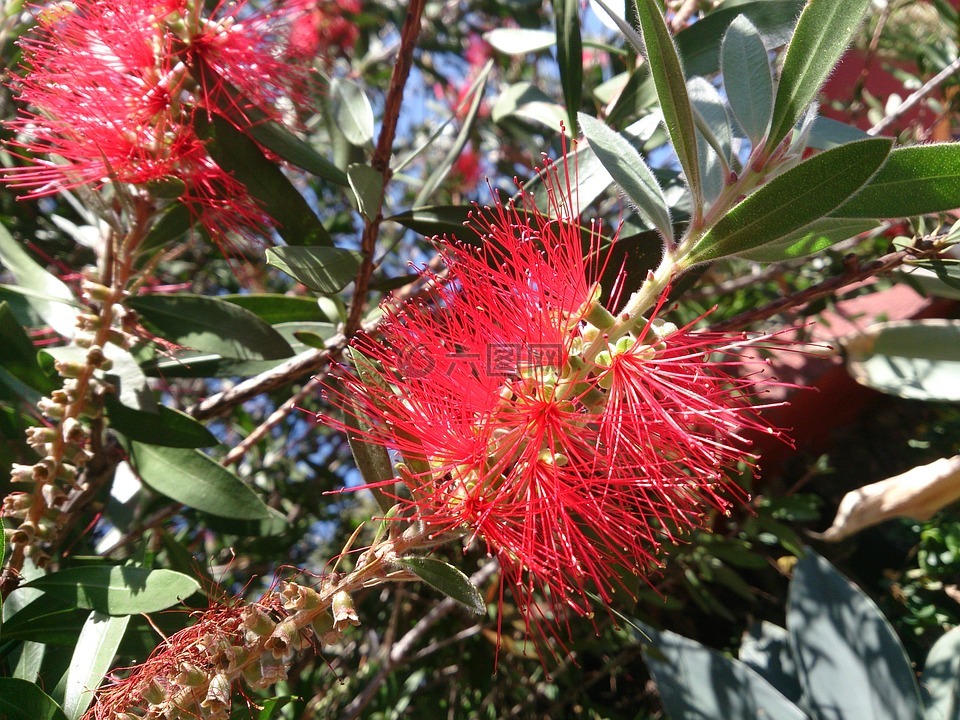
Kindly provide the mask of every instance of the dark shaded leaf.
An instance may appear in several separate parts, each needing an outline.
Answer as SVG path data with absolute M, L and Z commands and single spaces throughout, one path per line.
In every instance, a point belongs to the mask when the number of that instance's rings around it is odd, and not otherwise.
M 142 567 L 101 565 L 70 568 L 37 578 L 24 586 L 38 589 L 74 606 L 114 616 L 156 612 L 171 607 L 198 590 L 200 586 L 194 579 L 180 573 L 163 569 L 152 570 Z
M 815 552 L 808 550 L 798 561 L 789 590 L 787 609 L 787 626 L 806 700 L 816 717 L 869 717 L 873 720 L 919 720 L 921 700 L 909 659 L 894 631 L 872 600 Z
M 129 298 L 127 305 L 138 312 L 161 336 L 187 348 L 224 357 L 245 360 L 270 360 L 288 357 L 294 353 L 288 343 L 269 325 L 252 313 L 234 304 L 215 297 L 179 293 L 175 295 L 142 295 Z
M 237 305 L 253 313 L 266 323 L 273 325 L 280 323 L 297 321 L 320 322 L 329 321 L 328 317 L 320 308 L 316 299 L 312 297 L 306 297 L 276 294 L 251 294 L 221 295 L 218 299 Z
M 266 249 L 266 263 L 280 269 L 313 291 L 330 294 L 338 292 L 353 280 L 362 263 L 362 256 L 359 252 L 345 249 L 314 246 L 315 247 L 276 247 Z
M 788 236 L 834 210 L 869 180 L 889 154 L 892 141 L 884 138 L 875 138 L 837 147 L 815 155 L 762 186 L 733 208 L 702 237 L 688 258 L 690 264 L 698 263 L 745 252 Z
M 774 720 L 806 720 L 807 716 L 760 675 L 748 666 L 694 641 L 668 631 L 658 631 L 635 620 L 631 620 L 647 638 L 637 637 L 643 646 L 645 658 L 657 684 L 664 707 L 672 719 L 767 718 Z
M 290 245 L 332 245 L 332 239 L 305 199 L 281 170 L 279 166 L 264 155 L 254 140 L 238 130 L 226 119 L 218 115 L 212 115 L 212 122 L 207 121 L 204 113 L 196 113 L 194 118 L 198 133 L 205 141 L 208 152 L 219 165 L 242 183 L 263 209 L 277 224 L 277 232 Z
M 237 476 L 197 450 L 161 447 L 132 441 L 130 445 L 130 458 L 141 479 L 153 489 L 181 503 L 210 514 L 234 519 L 265 519 L 272 516 L 270 510 L 253 490 Z
M 557 56 L 561 85 L 567 111 L 569 129 L 574 135 L 578 134 L 578 121 L 577 114 L 580 108 L 583 89 L 583 55 L 579 12 L 580 0 L 552 0 L 556 26 Z
M 397 563 L 414 574 L 428 584 L 445 595 L 459 602 L 478 615 L 486 613 L 486 606 L 477 588 L 471 583 L 469 578 L 458 569 L 447 563 L 433 558 L 423 557 L 402 557 L 397 559 Z
M 147 412 L 127 407 L 111 394 L 105 394 L 104 404 L 111 427 L 129 439 L 168 447 L 191 448 L 207 447 L 219 444 L 217 438 L 203 425 L 188 415 L 177 410 L 163 406 L 159 406 L 156 413 Z
M 0 677 L 0 716 L 5 720 L 67 720 L 66 716 L 56 702 L 40 689 L 36 684 L 17 678 Z

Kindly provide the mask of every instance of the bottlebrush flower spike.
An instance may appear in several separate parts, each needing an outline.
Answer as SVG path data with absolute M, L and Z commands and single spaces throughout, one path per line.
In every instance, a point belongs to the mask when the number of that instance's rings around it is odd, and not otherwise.
M 220 5 L 212 18 L 201 15 L 203 3 L 196 0 L 79 0 L 40 10 L 38 31 L 20 41 L 28 71 L 14 84 L 25 110 L 7 126 L 17 134 L 9 146 L 28 152 L 26 165 L 0 169 L 0 176 L 11 187 L 28 189 L 27 197 L 39 197 L 86 184 L 100 186 L 114 181 L 135 185 L 167 197 L 177 196 L 217 241 L 232 233 L 255 238 L 269 219 L 238 181 L 214 162 L 194 128 L 194 116 L 220 110 L 237 122 L 251 106 L 277 120 L 276 101 L 283 95 L 297 92 L 299 68 L 280 61 L 276 26 L 284 20 L 276 12 L 246 13 L 244 2 Z M 246 105 L 238 108 L 236 99 L 224 92 L 226 82 L 239 89 Z
M 662 541 L 700 524 L 709 508 L 728 510 L 732 498 L 744 495 L 726 480 L 726 472 L 739 462 L 753 463 L 742 430 L 780 434 L 766 425 L 749 403 L 761 380 L 756 373 L 741 377 L 732 372 L 748 362 L 735 354 L 747 338 L 674 326 L 659 319 L 663 298 L 646 319 L 617 316 L 601 306 L 599 228 L 591 224 L 585 260 L 583 234 L 569 170 L 546 165 L 551 217 L 538 211 L 531 195 L 522 191 L 516 204 L 497 204 L 472 218 L 471 225 L 485 236 L 479 249 L 451 240 L 438 246 L 448 269 L 446 275 L 420 271 L 432 291 L 418 301 L 385 308 L 380 337 L 361 336 L 353 343 L 366 370 L 358 374 L 343 372 L 341 384 L 328 386 L 328 396 L 346 412 L 364 417 L 366 437 L 401 453 L 400 479 L 411 493 L 396 499 L 438 535 L 461 532 L 481 539 L 499 559 L 528 624 L 563 623 L 569 611 L 590 615 L 592 594 L 609 603 L 625 572 L 644 577 L 657 562 Z M 344 422 L 321 419 L 346 430 Z M 616 288 L 608 305 L 619 300 Z

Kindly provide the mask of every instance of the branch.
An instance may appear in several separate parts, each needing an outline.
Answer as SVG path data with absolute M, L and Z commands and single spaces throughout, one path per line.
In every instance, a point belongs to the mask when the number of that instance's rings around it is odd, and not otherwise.
M 386 98 L 381 129 L 371 163 L 372 167 L 382 174 L 384 189 L 391 176 L 389 164 L 403 99 L 404 90 L 412 64 L 426 0 L 411 0 L 401 32 L 401 42 Z M 381 192 L 374 216 L 366 220 L 361 240 L 360 250 L 363 256 L 363 261 L 355 279 L 354 295 L 344 330 L 344 336 L 351 337 L 359 329 L 365 308 L 369 283 L 375 264 L 375 249 L 381 223 L 383 219 L 382 208 L 385 193 Z
M 911 95 L 891 113 L 883 118 L 866 132 L 870 135 L 876 135 L 882 132 L 901 116 L 909 111 L 941 84 L 951 77 L 960 67 L 960 57 L 958 57 Z
M 940 251 L 939 246 L 926 244 L 921 248 L 908 248 L 885 255 L 872 262 L 862 266 L 857 263 L 855 255 L 842 274 L 825 280 L 806 289 L 782 297 L 761 307 L 746 311 L 726 320 L 711 326 L 710 330 L 721 331 L 736 330 L 769 318 L 784 310 L 808 303 L 832 294 L 843 287 L 889 271 L 911 260 L 936 256 Z
M 358 717 L 375 696 L 386 677 L 406 661 L 415 644 L 444 617 L 458 607 L 459 603 L 448 597 L 429 610 L 403 637 L 390 647 L 377 673 L 346 707 L 343 714 L 344 718 L 351 720 Z M 471 584 L 480 585 L 498 570 L 499 564 L 492 559 L 470 577 Z
M 215 394 L 188 408 L 186 412 L 198 420 L 208 419 L 228 412 L 234 407 L 261 394 L 278 388 L 316 372 L 339 355 L 346 343 L 345 337 L 341 332 L 326 341 L 324 349 L 314 349 L 303 352 L 267 371 L 237 384 L 227 390 Z

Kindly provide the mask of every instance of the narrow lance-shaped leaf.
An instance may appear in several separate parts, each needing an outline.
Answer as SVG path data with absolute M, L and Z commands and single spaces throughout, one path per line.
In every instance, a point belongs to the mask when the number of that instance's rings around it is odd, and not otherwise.
M 637 211 L 643 219 L 651 225 L 669 242 L 673 241 L 672 225 L 666 200 L 662 190 L 640 154 L 626 139 L 595 118 L 581 114 L 580 122 L 588 142 L 599 160 L 632 202 L 636 204 Z
M 575 136 L 578 132 L 577 114 L 580 107 L 583 88 L 583 66 L 579 10 L 580 0 L 552 0 L 556 23 L 557 57 L 561 83 L 571 131 Z
M 204 454 L 196 450 L 163 447 L 135 442 L 130 442 L 130 458 L 142 480 L 155 490 L 177 501 L 201 511 L 222 517 L 253 520 L 271 518 L 271 511 L 250 487 L 237 476 Z
M 694 111 L 694 119 L 698 129 L 711 146 L 725 162 L 729 162 L 731 156 L 732 132 L 726 110 L 719 93 L 709 81 L 702 77 L 697 76 L 690 79 L 687 84 L 689 97 Z
M 773 149 L 790 131 L 814 99 L 821 86 L 842 55 L 860 24 L 870 4 L 870 0 L 810 0 L 802 12 L 787 50 L 776 93 L 772 118 L 766 145 L 768 151 Z
M 182 293 L 174 295 L 167 294 L 143 295 L 130 298 L 128 304 L 162 336 L 185 347 L 203 352 L 215 353 L 224 357 L 248 360 L 267 360 L 288 357 L 293 354 L 289 344 L 271 327 L 250 311 L 216 297 Z
M 278 268 L 290 275 L 310 289 L 322 293 L 337 293 L 353 280 L 363 258 L 359 252 L 340 248 L 316 247 L 275 247 L 266 249 L 266 263 Z
M 868 717 L 872 720 L 919 720 L 921 703 L 919 692 L 908 656 L 889 623 L 872 600 L 813 551 L 808 550 L 797 563 L 788 594 L 787 626 L 805 696 L 814 717 L 853 718 Z
M 141 567 L 100 565 L 69 568 L 34 579 L 27 586 L 41 590 L 77 607 L 115 616 L 156 612 L 175 605 L 198 590 L 200 586 L 194 579 L 180 573 L 164 569 L 150 569 Z
M 892 139 L 876 138 L 840 146 L 815 155 L 761 187 L 733 208 L 704 235 L 684 261 L 687 266 L 745 252 L 785 237 L 832 212 L 869 180 L 889 154 Z
M 130 620 L 129 616 L 113 617 L 92 611 L 79 636 L 69 668 L 65 677 L 64 686 L 63 708 L 69 720 L 79 720 L 93 700 L 96 689 L 103 680 L 110 667 Z
M 52 328 L 65 337 L 72 337 L 75 330 L 76 312 L 74 307 L 79 308 L 69 288 L 58 278 L 48 272 L 30 257 L 29 255 L 1 224 L 0 227 L 0 264 L 13 274 L 20 286 L 35 293 L 24 293 L 28 302 L 42 319 Z
M 960 143 L 944 143 L 897 148 L 891 154 L 883 166 L 863 189 L 833 213 L 837 216 L 853 217 L 897 218 L 949 211 L 960 207 Z
M 5 720 L 67 720 L 63 712 L 55 701 L 34 683 L 17 678 L 0 677 L 0 716 Z
M 446 562 L 432 558 L 424 557 L 402 557 L 397 559 L 397 563 L 445 595 L 459 602 L 477 614 L 482 614 L 487 610 L 482 597 L 477 589 L 466 575 L 456 568 Z
M 273 120 L 262 110 L 244 97 L 241 91 L 230 83 L 201 58 L 197 61 L 196 69 L 206 87 L 216 87 L 218 92 L 207 95 L 216 99 L 225 99 L 217 109 L 224 115 L 241 127 L 262 146 L 293 165 L 322 178 L 340 185 L 347 185 L 347 178 L 344 172 L 318 153 L 307 143 L 295 135 L 280 123 Z
M 868 219 L 826 217 L 818 220 L 778 240 L 740 254 L 737 256 L 760 262 L 779 262 L 816 254 L 835 244 L 859 234 L 869 231 L 879 226 L 879 221 Z
M 350 143 L 362 148 L 372 142 L 374 131 L 374 116 L 372 108 L 368 99 L 360 86 L 346 79 L 338 78 L 331 83 L 330 92 L 335 104 L 335 118 L 339 129 Z
M 430 197 L 447 176 L 460 156 L 473 131 L 474 125 L 483 101 L 487 78 L 493 66 L 493 59 L 487 62 L 474 79 L 461 102 L 460 107 L 469 99 L 469 106 L 456 139 L 440 163 L 430 174 L 414 200 L 411 207 L 418 207 L 426 203 Z M 431 138 L 428 144 L 441 135 L 445 122 Z
M 640 23 L 642 36 L 646 50 L 645 55 L 648 61 L 669 136 L 694 198 L 694 215 L 701 211 L 701 189 L 694 115 L 687 92 L 685 78 L 680 59 L 661 10 L 655 0 L 635 0 Z
M 770 122 L 773 104 L 773 81 L 767 51 L 757 30 L 746 16 L 740 15 L 731 24 L 723 38 L 721 46 L 721 69 L 725 91 L 731 108 L 738 122 L 752 143 L 758 144 L 765 134 Z
M 658 631 L 634 620 L 630 620 L 643 632 L 644 655 L 656 682 L 665 708 L 671 718 L 767 718 L 771 720 L 807 720 L 807 716 L 758 673 L 745 664 L 682 636 L 666 631 Z M 645 637 L 652 641 L 652 648 L 645 641 Z
M 384 196 L 384 175 L 368 165 L 361 163 L 353 163 L 348 166 L 347 172 L 350 186 L 354 193 L 360 213 L 368 220 L 374 221 L 381 212 Z
M 321 244 L 332 245 L 333 241 L 328 232 L 305 199 L 281 170 L 279 166 L 264 155 L 254 140 L 238 130 L 226 119 L 218 115 L 212 115 L 212 122 L 208 122 L 204 113 L 196 113 L 195 124 L 199 135 L 206 140 L 205 145 L 216 162 L 244 185 L 248 191 L 261 205 L 268 215 L 276 221 L 278 232 L 289 245 Z
M 881 322 L 843 340 L 844 354 L 848 372 L 859 383 L 880 391 L 906 398 L 934 401 L 960 402 L 960 320 L 936 319 Z

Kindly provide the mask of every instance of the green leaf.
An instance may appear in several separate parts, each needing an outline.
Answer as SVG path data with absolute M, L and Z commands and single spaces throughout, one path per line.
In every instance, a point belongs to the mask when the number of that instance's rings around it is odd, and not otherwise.
M 219 444 L 217 438 L 202 424 L 188 415 L 176 409 L 160 406 L 153 413 L 133 409 L 123 404 L 112 394 L 105 394 L 104 404 L 111 427 L 129 439 L 168 447 L 191 448 L 207 447 Z
M 469 107 L 466 114 L 463 118 L 462 125 L 454 142 L 446 153 L 443 159 L 429 175 L 413 201 L 412 206 L 416 207 L 425 204 L 447 176 L 461 155 L 465 146 L 473 134 L 477 117 L 483 102 L 486 82 L 493 65 L 491 58 L 477 74 L 461 101 L 461 106 L 469 100 Z M 440 129 L 435 135 L 439 137 Z
M 728 27 L 739 15 L 745 15 L 758 30 L 767 49 L 774 49 L 790 40 L 798 15 L 805 4 L 805 0 L 757 0 L 753 2 L 732 2 L 728 0 L 717 9 L 677 33 L 674 39 L 688 75 L 708 76 L 720 69 L 722 38 Z
M 956 720 L 960 715 L 960 628 L 955 627 L 939 638 L 928 653 L 920 680 L 926 708 L 924 716 L 924 720 Z
M 295 166 L 324 179 L 343 186 L 347 185 L 347 178 L 344 172 L 318 153 L 308 144 L 247 99 L 240 90 L 230 83 L 212 67 L 200 58 L 196 68 L 205 87 L 218 89 L 213 96 L 226 99 L 216 108 L 219 112 L 240 127 L 263 147 Z
M 668 631 L 658 631 L 635 620 L 630 620 L 653 644 L 648 646 L 642 639 L 645 659 L 656 682 L 666 712 L 672 718 L 734 719 L 761 718 L 772 720 L 806 720 L 807 716 L 760 675 L 743 663 L 681 636 Z
M 340 248 L 315 247 L 275 247 L 266 249 L 266 262 L 288 274 L 313 291 L 330 294 L 338 292 L 353 280 L 362 262 L 362 256 L 359 252 Z
M 557 34 L 548 30 L 541 30 L 522 28 L 496 28 L 485 33 L 483 37 L 493 48 L 499 52 L 510 55 L 520 55 L 539 52 L 554 46 L 557 41 Z
M 415 231 L 428 238 L 447 236 L 455 237 L 462 242 L 478 245 L 481 241 L 481 235 L 470 226 L 466 224 L 475 208 L 469 205 L 437 205 L 433 206 L 416 207 L 385 219 Z
M 886 162 L 862 190 L 833 213 L 837 216 L 850 217 L 897 218 L 950 211 L 960 207 L 960 143 L 944 143 L 897 148 L 891 152 Z
M 558 132 L 561 126 L 566 120 L 564 108 L 553 101 L 551 97 L 529 82 L 519 82 L 505 88 L 491 110 L 491 117 L 494 122 L 499 124 L 509 117 L 514 117 L 540 125 L 554 132 Z
M 718 155 L 727 165 L 731 157 L 732 133 L 726 110 L 720 95 L 710 82 L 704 78 L 697 76 L 691 78 L 687 84 L 688 93 L 692 105 L 695 111 L 694 118 L 697 129 L 702 136 Z
M 103 680 L 110 667 L 130 620 L 129 616 L 113 617 L 92 611 L 81 631 L 65 680 L 63 708 L 68 720 L 79 720 L 94 699 L 96 690 Z
M 837 147 L 817 154 L 768 182 L 735 206 L 702 237 L 685 261 L 690 265 L 741 253 L 788 236 L 836 209 L 874 174 L 888 155 L 893 140 L 883 138 L 875 138 Z
M 212 123 L 207 121 L 205 113 L 196 113 L 194 122 L 200 137 L 206 140 L 205 145 L 211 156 L 221 167 L 240 181 L 277 225 L 277 231 L 288 245 L 332 245 L 333 241 L 326 229 L 305 199 L 276 163 L 267 158 L 254 140 L 238 130 L 224 116 L 212 115 Z
M 872 600 L 816 553 L 809 550 L 798 560 L 788 594 L 787 626 L 806 700 L 814 717 L 854 718 L 867 716 L 874 720 L 909 720 L 920 718 L 921 700 L 909 659 L 894 631 Z
M 645 53 L 656 88 L 667 131 L 694 199 L 695 208 L 700 208 L 701 188 L 694 117 L 687 91 L 683 68 L 662 13 L 656 0 L 635 0 L 643 40 L 646 49 Z
M 382 174 L 370 166 L 360 163 L 354 163 L 348 166 L 347 173 L 350 186 L 355 195 L 360 213 L 368 220 L 375 220 L 380 214 L 384 196 L 384 178 Z
M 905 398 L 935 401 L 960 402 L 960 320 L 926 319 L 917 320 L 882 322 L 871 326 L 864 331 L 844 339 L 843 346 L 847 370 L 857 382 L 883 392 Z
M 313 297 L 309 297 L 275 294 L 244 293 L 233 295 L 220 295 L 218 299 L 237 305 L 253 313 L 266 323 L 273 325 L 280 323 L 297 321 L 318 322 L 330 321 L 327 315 L 320 309 L 317 299 Z
M 816 254 L 841 241 L 878 227 L 880 223 L 876 220 L 853 218 L 838 218 L 828 217 L 817 220 L 803 228 L 778 240 L 739 254 L 738 256 L 759 262 L 778 262 Z
M 17 654 L 11 657 L 11 661 L 16 660 L 10 676 L 34 682 L 39 675 L 48 646 L 42 643 L 25 641 L 20 644 Z
M 774 108 L 766 145 L 767 151 L 772 151 L 783 138 L 787 136 L 815 98 L 821 86 L 849 44 L 870 4 L 870 0 L 809 0 L 801 14 L 784 59 L 774 102 Z
M 3 641 L 14 640 L 35 642 L 51 645 L 73 647 L 87 614 L 65 603 L 62 599 L 41 593 L 36 599 L 29 601 L 26 605 L 9 616 L 4 622 L 2 630 Z M 12 594 L 4 606 L 5 610 L 11 603 Z M 25 593 L 28 588 L 22 588 Z
M 851 125 L 818 115 L 813 121 L 807 143 L 807 147 L 822 150 L 872 137 L 865 132 Z
M 144 482 L 159 493 L 198 510 L 222 517 L 238 519 L 267 519 L 272 513 L 255 492 L 237 476 L 197 450 L 161 447 L 132 441 L 130 445 L 130 457 L 133 465 Z
M 159 216 L 150 228 L 144 239 L 136 249 L 139 254 L 148 254 L 179 240 L 191 230 L 194 220 L 188 207 L 182 203 L 176 202 L 169 205 Z
M 479 615 L 486 613 L 486 606 L 477 588 L 471 583 L 469 578 L 458 569 L 443 561 L 426 557 L 410 557 L 398 557 L 397 563 L 443 594 L 455 600 Z
M 0 345 L 0 367 L 31 388 L 41 392 L 49 392 L 56 387 L 52 380 L 43 372 L 37 360 L 37 352 L 28 334 L 16 317 L 9 303 L 5 301 L 0 301 L 0 336 L 4 340 Z
M 580 108 L 583 89 L 583 56 L 579 12 L 580 0 L 551 0 L 555 16 L 557 44 L 557 59 L 560 76 L 560 80 L 568 116 L 569 129 L 574 135 L 578 134 L 577 114 Z
M 194 579 L 180 573 L 164 569 L 153 570 L 141 567 L 100 565 L 70 568 L 39 577 L 24 586 L 40 590 L 76 607 L 114 616 L 156 612 L 175 605 L 198 590 L 200 586 Z
M 738 655 L 738 659 L 763 677 L 789 700 L 794 703 L 799 702 L 802 696 L 802 690 L 797 673 L 796 663 L 789 646 L 789 635 L 788 630 L 766 621 L 752 623 L 747 632 L 743 635 Z
M 285 358 L 293 354 L 289 344 L 271 327 L 251 312 L 219 298 L 185 293 L 174 294 L 142 295 L 129 298 L 127 305 L 136 311 L 163 337 L 185 347 L 205 353 L 214 353 L 226 358 L 246 360 L 268 360 Z
M 597 157 L 627 196 L 636 205 L 637 213 L 669 242 L 673 241 L 672 223 L 664 194 L 652 173 L 641 156 L 629 141 L 609 128 L 603 122 L 581 113 L 580 121 L 584 134 Z
M 40 689 L 39 685 L 17 678 L 0 677 L 0 716 L 5 720 L 67 720 L 66 716 L 54 700 Z
M 773 104 L 773 81 L 767 51 L 758 31 L 746 16 L 740 14 L 728 28 L 721 45 L 721 68 L 724 86 L 731 109 L 738 122 L 752 143 L 757 144 L 763 139 L 770 122 Z
M 335 108 L 335 120 L 338 127 L 349 142 L 354 146 L 365 147 L 371 143 L 374 135 L 374 116 L 372 108 L 368 99 L 360 86 L 348 80 L 341 78 L 335 78 L 330 85 L 330 92 Z
M 4 227 L 0 224 L 0 262 L 16 279 L 21 291 L 33 291 L 23 293 L 30 305 L 48 326 L 64 337 L 72 337 L 76 329 L 75 323 L 77 311 L 80 307 L 69 288 L 59 279 L 45 270 L 25 252 Z
M 382 512 L 387 513 L 396 502 L 382 490 L 382 482 L 388 482 L 397 476 L 385 445 L 369 440 L 369 434 L 372 427 L 360 413 L 360 408 L 344 410 L 343 416 L 346 425 L 356 432 L 347 433 L 348 442 L 358 469 L 363 480 L 369 488 Z M 349 356 L 361 381 L 368 385 L 373 384 L 383 385 L 382 375 L 364 355 L 355 349 L 351 349 Z

